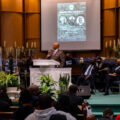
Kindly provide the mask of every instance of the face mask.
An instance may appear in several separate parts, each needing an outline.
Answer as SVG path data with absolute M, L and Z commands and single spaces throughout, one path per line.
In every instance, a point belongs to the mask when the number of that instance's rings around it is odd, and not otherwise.
M 98 61 L 98 63 L 101 63 L 101 61 Z

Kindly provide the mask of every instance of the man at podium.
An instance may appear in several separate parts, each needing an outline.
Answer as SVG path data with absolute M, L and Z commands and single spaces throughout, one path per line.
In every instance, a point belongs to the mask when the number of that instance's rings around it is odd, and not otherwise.
M 53 59 L 59 62 L 60 62 L 60 67 L 64 67 L 65 61 L 65 56 L 63 52 L 64 51 L 59 50 L 60 45 L 59 42 L 54 42 L 53 45 L 53 50 L 49 50 L 47 55 L 46 58 L 49 59 Z

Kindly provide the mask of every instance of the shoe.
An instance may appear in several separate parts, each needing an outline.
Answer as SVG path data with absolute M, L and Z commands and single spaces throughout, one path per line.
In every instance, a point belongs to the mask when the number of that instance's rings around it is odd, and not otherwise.
M 108 90 L 107 93 L 106 91 L 104 95 L 109 95 L 109 94 Z

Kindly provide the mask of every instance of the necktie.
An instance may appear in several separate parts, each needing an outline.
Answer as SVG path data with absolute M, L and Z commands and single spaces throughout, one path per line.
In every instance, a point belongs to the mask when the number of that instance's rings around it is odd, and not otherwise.
M 53 51 L 52 56 L 56 55 L 55 54 L 55 51 Z
M 89 65 L 89 66 L 86 71 L 85 74 L 86 75 L 88 76 L 89 74 L 90 76 L 93 68 L 93 65 Z
M 116 72 L 119 68 L 120 70 L 120 66 L 119 66 L 115 68 L 115 70 Z

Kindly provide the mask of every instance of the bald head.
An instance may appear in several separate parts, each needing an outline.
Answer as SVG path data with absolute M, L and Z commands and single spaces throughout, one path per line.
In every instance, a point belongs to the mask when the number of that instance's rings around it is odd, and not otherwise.
M 54 42 L 53 44 L 53 48 L 54 50 L 58 49 L 60 45 L 59 42 Z

